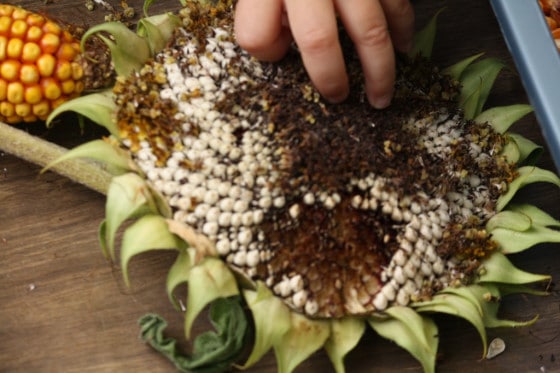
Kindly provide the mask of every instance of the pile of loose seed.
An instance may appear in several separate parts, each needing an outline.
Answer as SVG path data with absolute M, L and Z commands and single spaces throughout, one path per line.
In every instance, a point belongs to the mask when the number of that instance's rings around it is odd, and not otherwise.
M 505 140 L 488 126 L 467 122 L 454 106 L 455 84 L 423 61 L 405 61 L 400 64 L 396 98 L 389 110 L 376 111 L 366 103 L 358 61 L 349 57 L 350 78 L 354 88 L 348 102 L 332 106 L 322 100 L 309 81 L 296 51 L 278 64 L 262 64 L 240 50 L 233 39 L 230 9 L 224 6 L 202 9 L 189 5 L 183 12 L 184 26 L 177 33 L 172 44 L 134 76 L 121 78 L 115 89 L 119 109 L 118 118 L 122 139 L 153 186 L 164 195 L 174 212 L 174 218 L 200 231 L 214 243 L 217 252 L 230 266 L 256 281 L 262 281 L 292 308 L 311 317 L 338 317 L 381 311 L 392 305 L 429 298 L 437 290 L 473 280 L 480 260 L 496 247 L 483 228 L 487 219 L 493 215 L 496 201 L 514 171 L 499 155 Z

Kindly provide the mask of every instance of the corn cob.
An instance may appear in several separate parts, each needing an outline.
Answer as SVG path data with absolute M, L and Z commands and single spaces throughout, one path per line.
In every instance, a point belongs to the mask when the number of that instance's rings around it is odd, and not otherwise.
M 549 276 L 526 273 L 514 267 L 504 255 L 528 249 L 545 229 L 551 240 L 560 239 L 554 230 L 560 223 L 533 207 L 509 204 L 517 189 L 530 182 L 547 181 L 560 185 L 557 175 L 534 167 L 517 167 L 533 149 L 531 143 L 505 131 L 511 123 L 531 110 L 523 105 L 482 111 L 483 102 L 501 65 L 494 60 L 461 62 L 446 71 L 465 85 L 459 92 L 454 79 L 445 78 L 429 65 L 407 61 L 400 66 L 396 97 L 391 110 L 376 112 L 364 104 L 363 91 L 358 89 L 348 103 L 333 107 L 324 102 L 310 84 L 296 53 L 278 65 L 260 64 L 239 49 L 231 35 L 231 10 L 226 6 L 206 7 L 190 3 L 181 13 L 182 24 L 167 48 L 126 76 L 120 76 L 114 90 L 112 107 L 102 95 L 72 101 L 59 109 L 94 112 L 87 103 L 114 115 L 92 115 L 114 135 L 110 143 L 98 141 L 75 150 L 112 163 L 116 172 L 108 192 L 106 220 L 100 229 L 105 254 L 114 259 L 115 232 L 127 218 L 139 219 L 125 230 L 121 250 L 121 263 L 125 276 L 130 257 L 151 249 L 176 249 L 179 255 L 168 276 L 167 290 L 171 300 L 177 284 L 188 283 L 186 322 L 187 338 L 194 318 L 209 303 L 236 296 L 243 298 L 255 325 L 254 349 L 243 367 L 254 365 L 269 349 L 274 349 L 280 372 L 289 372 L 316 350 L 324 346 L 337 372 L 344 372 L 343 358 L 360 340 L 366 325 L 410 351 L 426 372 L 434 372 L 438 329 L 429 315 L 438 311 L 463 317 L 476 327 L 487 350 L 485 327 L 529 325 L 533 320 L 522 322 L 498 319 L 496 302 L 504 294 L 525 291 L 524 285 L 547 280 Z M 145 338 L 171 358 L 177 357 L 168 340 L 162 339 L 159 320 L 149 317 L 143 320 Z M 351 80 L 359 87 L 359 61 L 350 59 Z M 230 353 L 217 371 L 226 369 L 238 356 Z M 184 370 L 192 369 L 189 359 L 179 359 Z
M 56 23 L 43 16 L 12 5 L 0 4 L 0 120 L 10 123 L 29 122 L 46 119 L 52 110 L 64 102 L 79 95 L 84 89 L 80 44 L 69 32 Z

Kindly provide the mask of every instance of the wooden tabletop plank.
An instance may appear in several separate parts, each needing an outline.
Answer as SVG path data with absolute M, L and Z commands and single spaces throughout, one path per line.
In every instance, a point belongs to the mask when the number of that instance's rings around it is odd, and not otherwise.
M 7 154 L 0 154 L 0 372 L 174 372 L 172 366 L 138 339 L 137 318 L 148 312 L 160 313 L 169 321 L 171 336 L 181 337 L 181 315 L 174 311 L 165 294 L 165 275 L 174 257 L 173 253 L 146 254 L 134 259 L 131 265 L 132 288 L 124 287 L 119 269 L 103 259 L 97 240 L 97 229 L 104 212 L 104 197 L 50 172 L 39 174 L 39 168 Z M 440 359 L 438 372 L 552 372 L 560 369 L 560 329 L 558 292 L 553 288 L 549 297 L 521 296 L 505 300 L 502 309 L 503 316 L 524 320 L 540 314 L 540 319 L 531 327 L 507 330 L 489 330 L 489 338 L 502 337 L 507 345 L 506 352 L 492 360 L 481 360 L 482 346 L 474 329 L 461 320 L 443 316 L 435 317 L 440 327 Z M 443 66 L 473 54 L 484 51 L 513 65 L 490 8 L 486 2 L 466 0 L 416 0 L 415 5 L 420 26 L 438 9 L 447 6 L 441 17 L 434 59 Z M 396 371 L 421 372 L 418 363 L 405 352 L 368 331 L 357 349 L 347 359 L 349 372 Z M 57 18 L 88 26 L 102 21 L 107 12 L 99 7 L 91 13 L 85 9 L 84 0 L 51 0 L 45 3 L 33 0 L 7 1 Z M 555 279 L 560 278 L 560 245 L 549 244 L 513 258 L 515 263 L 526 270 L 552 274 Z M 22 126 L 35 134 L 63 145 L 75 144 L 96 136 L 96 131 L 88 126 L 81 135 L 72 116 L 68 116 L 49 131 L 42 127 Z M 502 74 L 490 100 L 493 105 L 526 102 L 524 90 L 513 69 Z M 524 190 L 520 199 L 532 201 L 560 218 L 560 192 L 551 186 L 539 185 Z M 327 357 L 321 351 L 299 367 L 298 372 L 331 372 Z M 514 128 L 534 141 L 544 143 L 534 116 L 528 116 Z M 273 356 L 269 354 L 249 372 L 272 372 L 276 370 Z M 177 8 L 177 1 L 167 0 L 154 3 L 154 12 Z M 554 165 L 546 153 L 538 165 L 551 169 Z M 141 1 L 128 1 L 140 15 Z M 208 324 L 202 319 L 194 331 L 204 331 Z

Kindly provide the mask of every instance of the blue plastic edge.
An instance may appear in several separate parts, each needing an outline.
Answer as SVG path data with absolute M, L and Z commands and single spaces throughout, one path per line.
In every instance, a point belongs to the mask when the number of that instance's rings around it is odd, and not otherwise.
M 497 18 L 507 45 L 511 53 L 531 104 L 534 108 L 536 116 L 555 163 L 557 170 L 560 170 L 560 56 L 538 3 L 536 0 L 490 0 L 494 12 Z

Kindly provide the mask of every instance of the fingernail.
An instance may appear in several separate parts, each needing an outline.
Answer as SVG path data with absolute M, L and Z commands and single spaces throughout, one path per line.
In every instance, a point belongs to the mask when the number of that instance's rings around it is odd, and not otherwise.
M 372 106 L 377 109 L 383 109 L 389 106 L 391 102 L 392 96 L 390 95 L 386 95 L 388 96 L 385 96 L 370 98 L 369 101 Z

